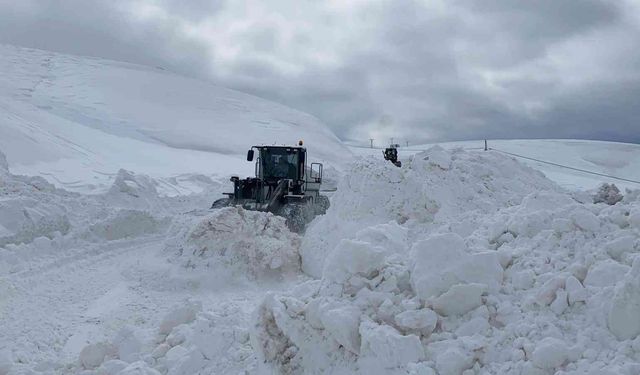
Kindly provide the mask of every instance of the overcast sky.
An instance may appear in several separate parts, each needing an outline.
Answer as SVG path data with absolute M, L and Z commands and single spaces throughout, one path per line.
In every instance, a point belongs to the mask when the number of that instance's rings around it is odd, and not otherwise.
M 163 67 L 263 97 L 314 114 L 330 126 L 341 138 L 366 142 L 370 136 L 384 143 L 391 137 L 403 142 L 497 138 L 582 138 L 640 142 L 640 1 L 540 0 L 535 1 L 459 0 L 422 1 L 216 0 L 0 0 L 0 42 L 77 54 L 103 57 Z

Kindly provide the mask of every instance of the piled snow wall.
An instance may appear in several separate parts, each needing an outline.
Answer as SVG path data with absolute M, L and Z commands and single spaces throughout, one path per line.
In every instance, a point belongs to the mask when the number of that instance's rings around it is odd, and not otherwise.
M 345 173 L 326 215 L 317 219 L 307 230 L 301 248 L 303 271 L 315 277 L 321 276 L 324 259 L 336 246 L 341 239 L 348 238 L 353 239 L 359 231 L 375 225 L 393 222 L 416 231 L 426 231 L 441 223 L 450 223 L 453 231 L 469 232 L 479 217 L 502 208 L 518 204 L 527 194 L 533 191 L 557 189 L 552 182 L 546 179 L 542 174 L 511 159 L 495 153 L 465 152 L 461 150 L 446 151 L 437 146 L 425 152 L 417 154 L 402 168 L 398 168 L 389 163 L 374 159 L 362 159 L 353 164 L 350 170 Z
M 327 215 L 314 224 L 303 246 L 303 265 L 320 279 L 307 282 L 288 292 L 268 295 L 257 310 L 251 341 L 266 368 L 285 374 L 358 373 L 367 374 L 428 374 L 451 375 L 490 374 L 638 374 L 640 286 L 640 260 L 636 260 L 640 245 L 640 202 L 635 193 L 615 205 L 597 204 L 562 191 L 541 175 L 503 155 L 434 149 L 417 156 L 401 170 L 382 162 L 362 161 L 348 173 Z

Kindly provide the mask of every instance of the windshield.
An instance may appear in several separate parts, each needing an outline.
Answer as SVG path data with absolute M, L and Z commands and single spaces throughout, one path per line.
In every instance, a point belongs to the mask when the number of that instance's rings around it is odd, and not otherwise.
M 298 155 L 299 155 L 298 149 L 286 148 L 264 148 L 260 150 L 261 165 L 262 163 L 263 178 L 276 178 L 280 179 L 284 178 L 297 180 Z

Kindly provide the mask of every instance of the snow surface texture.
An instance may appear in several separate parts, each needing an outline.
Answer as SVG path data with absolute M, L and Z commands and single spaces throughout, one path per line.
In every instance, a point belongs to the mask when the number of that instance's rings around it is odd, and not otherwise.
M 159 183 L 158 188 L 163 195 L 176 195 L 201 191 L 202 184 L 192 178 L 193 174 L 223 177 L 238 174 L 244 177 L 253 174 L 253 164 L 245 162 L 246 150 L 253 145 L 281 143 L 294 144 L 303 139 L 308 147 L 310 161 L 321 161 L 338 167 L 350 158 L 351 153 L 324 124 L 312 116 L 269 101 L 155 68 L 94 58 L 73 56 L 0 44 L 0 148 L 5 154 L 14 173 L 42 176 L 58 187 L 80 192 L 102 192 L 109 187 L 120 168 L 154 177 Z
M 636 192 L 614 205 L 593 202 L 593 197 L 564 192 L 538 173 L 502 155 L 481 152 L 447 151 L 437 148 L 418 154 L 401 169 L 383 162 L 359 161 L 346 175 L 326 216 L 314 222 L 303 241 L 302 253 L 304 270 L 320 278 L 303 284 L 290 292 L 271 294 L 260 304 L 251 340 L 267 367 L 284 374 L 311 374 L 332 373 L 468 375 L 473 374 L 637 374 L 640 326 L 640 201 Z

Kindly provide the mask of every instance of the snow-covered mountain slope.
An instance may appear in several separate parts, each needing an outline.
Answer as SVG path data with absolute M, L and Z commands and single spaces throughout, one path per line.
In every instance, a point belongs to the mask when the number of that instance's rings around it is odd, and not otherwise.
M 325 125 L 312 116 L 269 101 L 155 68 L 93 58 L 72 56 L 0 44 L 0 150 L 6 154 L 11 169 L 14 173 L 43 176 L 56 185 L 75 191 L 101 191 L 108 187 L 120 168 L 161 178 L 194 173 L 210 175 L 252 174 L 254 165 L 243 161 L 246 150 L 253 144 L 295 143 L 300 139 L 305 139 L 310 158 L 334 165 L 340 165 L 349 152 Z
M 550 140 L 489 140 L 487 145 L 491 148 L 541 160 L 632 180 L 640 181 L 640 145 L 624 143 L 584 140 Z M 623 181 L 590 174 L 519 158 L 518 160 L 532 167 L 541 171 L 551 180 L 568 189 L 591 189 L 597 187 L 604 182 L 614 183 L 621 188 L 637 189 L 640 185 Z M 447 142 L 438 144 L 446 149 L 459 148 L 481 148 L 485 146 L 482 140 L 477 141 Z M 405 158 L 418 152 L 431 148 L 433 144 L 415 145 L 399 148 L 400 157 Z M 372 155 L 381 157 L 381 150 L 361 147 L 350 147 L 355 154 L 365 156 Z

